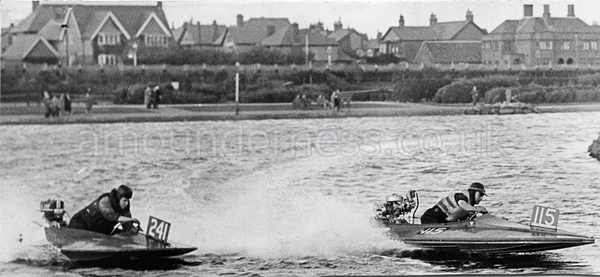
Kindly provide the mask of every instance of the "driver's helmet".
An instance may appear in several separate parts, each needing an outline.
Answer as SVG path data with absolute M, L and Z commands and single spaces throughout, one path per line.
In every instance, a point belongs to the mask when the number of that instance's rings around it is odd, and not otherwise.
M 395 193 L 391 195 L 386 197 L 386 202 L 390 203 L 395 202 L 403 202 L 403 200 L 404 200 L 402 196 Z
M 480 183 L 476 182 L 475 182 L 470 185 L 469 190 L 479 191 L 480 192 L 484 195 L 487 196 L 484 185 Z

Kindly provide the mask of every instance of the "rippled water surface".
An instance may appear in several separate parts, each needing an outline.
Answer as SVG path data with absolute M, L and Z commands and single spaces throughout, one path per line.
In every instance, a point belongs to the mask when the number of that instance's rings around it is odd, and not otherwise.
M 2 227 L 0 237 L 0 275 L 121 276 L 202 276 L 206 275 L 261 276 L 348 274 L 371 274 L 522 273 L 600 274 L 599 243 L 574 248 L 523 255 L 457 255 L 417 249 L 393 240 L 369 223 L 373 204 L 393 192 L 402 193 L 414 188 L 420 195 L 419 215 L 450 191 L 462 189 L 475 180 L 486 184 L 490 195 L 481 203 L 493 213 L 515 221 L 528 221 L 533 205 L 551 206 L 561 211 L 559 228 L 591 236 L 600 236 L 600 203 L 597 196 L 600 191 L 600 164 L 585 152 L 600 130 L 600 112 L 502 116 L 452 116 L 242 121 L 163 123 L 137 123 L 47 126 L 0 126 Z M 102 193 L 124 183 L 133 187 L 132 211 L 145 225 L 149 214 L 172 222 L 169 240 L 197 246 L 199 250 L 186 256 L 150 262 L 134 261 L 106 264 L 72 264 L 53 247 L 47 245 L 40 223 L 39 202 L 49 198 L 62 199 L 71 215 Z M 120 153 L 118 134 L 124 135 Z

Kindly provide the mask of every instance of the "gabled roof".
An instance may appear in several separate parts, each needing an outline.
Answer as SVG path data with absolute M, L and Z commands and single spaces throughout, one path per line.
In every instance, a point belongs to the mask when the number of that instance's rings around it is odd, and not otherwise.
M 372 40 L 368 40 L 365 46 L 366 49 L 379 49 L 380 41 L 379 39 L 370 39 Z
M 505 20 L 505 21 L 493 30 L 490 34 L 512 34 L 516 33 L 516 30 L 519 24 L 519 20 Z
M 341 29 L 334 31 L 328 35 L 329 38 L 333 38 L 337 40 L 335 41 L 338 41 L 344 38 L 352 33 L 354 33 L 358 36 L 365 40 L 368 40 L 368 37 L 364 34 L 362 34 L 353 29 Z
M 259 18 L 252 18 L 247 21 L 241 26 L 232 27 L 228 30 L 231 32 L 231 37 L 236 44 L 248 44 L 255 45 L 270 36 L 267 32 L 268 26 L 273 26 L 275 33 L 279 31 L 283 28 L 287 26 L 291 25 L 287 18 L 266 18 L 263 17 Z
M 569 34 L 576 33 L 599 33 L 599 29 L 589 25 L 580 19 L 575 17 L 551 17 L 546 20 L 542 17 L 526 17 L 520 20 L 506 20 L 489 34 L 518 34 L 541 33 L 565 33 Z
M 41 5 L 17 25 L 15 27 L 11 32 L 16 33 L 36 33 L 40 31 L 50 20 L 54 20 L 60 22 L 64 19 L 68 7 L 65 5 Z
M 276 32 L 272 35 L 261 41 L 260 45 L 271 46 L 285 46 L 296 45 L 299 43 L 298 39 L 294 40 L 293 27 L 292 25 L 289 25 Z
M 434 63 L 449 63 L 453 62 L 458 63 L 464 62 L 471 63 L 476 63 L 481 62 L 481 42 L 477 41 L 446 41 L 442 42 L 423 42 L 416 57 L 425 54 L 421 51 L 425 51 L 429 52 L 432 58 Z
M 192 24 L 185 22 L 181 27 L 172 31 L 174 37 L 180 45 L 221 45 L 225 36 L 228 28 L 224 25 L 206 25 Z M 213 32 L 213 28 L 215 28 L 216 36 L 214 36 Z
M 38 45 L 39 45 L 48 49 L 48 51 L 56 57 L 58 57 L 58 53 L 56 51 L 45 38 L 37 35 L 23 35 L 11 45 L 10 45 L 2 55 L 2 59 L 11 60 L 21 60 L 28 56 L 31 51 Z
M 55 21 L 56 20 L 51 20 L 38 32 L 38 36 L 39 35 L 50 41 L 58 41 L 61 39 L 60 35 L 62 31 L 61 22 Z
M 308 43 L 309 45 L 330 46 L 337 46 L 338 44 L 336 40 L 332 38 L 330 38 L 320 33 L 321 32 L 317 30 L 305 29 L 301 29 L 303 30 L 299 30 L 299 33 L 301 44 L 305 44 L 306 37 L 308 36 Z
M 162 9 L 157 6 L 135 5 L 98 5 L 78 4 L 74 5 L 50 4 L 42 4 L 32 13 L 13 29 L 12 33 L 37 33 L 45 27 L 49 21 L 63 22 L 65 15 L 67 14 L 68 8 L 72 7 L 72 13 L 75 18 L 84 38 L 91 38 L 108 16 L 112 15 L 129 35 L 136 35 L 141 28 L 148 19 L 154 16 L 166 33 L 170 35 L 166 18 Z
M 481 31 L 482 33 L 486 33 L 486 31 L 482 29 L 472 21 L 455 21 L 453 22 L 442 22 L 436 23 L 431 26 L 414 26 L 392 27 L 385 34 L 384 39 L 390 32 L 394 32 L 397 37 L 404 41 L 424 41 L 447 40 L 451 40 L 466 27 L 471 24 Z

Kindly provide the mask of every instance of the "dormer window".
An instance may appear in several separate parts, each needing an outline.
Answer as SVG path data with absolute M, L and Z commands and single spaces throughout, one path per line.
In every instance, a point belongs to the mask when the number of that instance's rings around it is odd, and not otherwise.
M 99 33 L 98 36 L 98 45 L 116 45 L 121 44 L 121 37 L 120 33 Z
M 145 45 L 148 46 L 168 46 L 168 37 L 163 35 L 150 34 L 146 34 L 145 37 Z

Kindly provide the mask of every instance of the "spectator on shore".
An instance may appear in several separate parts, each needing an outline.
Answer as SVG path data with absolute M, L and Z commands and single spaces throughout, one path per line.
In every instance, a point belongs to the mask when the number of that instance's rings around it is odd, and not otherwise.
M 150 86 L 147 86 L 144 92 L 144 105 L 148 108 L 146 109 L 151 109 L 151 108 L 152 102 L 151 104 L 152 88 L 151 90 Z
M 328 106 L 328 103 L 324 97 L 323 94 L 320 94 L 317 99 L 317 104 L 322 107 L 325 108 L 329 107 Z
M 153 108 L 156 109 L 158 109 L 158 106 L 160 102 L 162 91 L 161 93 L 160 86 L 158 86 L 158 85 L 153 88 L 154 96 Z
M 64 93 L 60 93 L 59 98 L 58 96 L 59 106 L 58 112 L 59 110 L 59 116 L 65 115 L 64 114 Z
M 475 106 L 479 99 L 479 93 L 476 86 L 474 86 L 472 90 L 472 96 L 473 106 Z
M 55 94 L 52 98 L 51 102 L 52 112 L 52 117 L 59 117 L 60 115 L 61 106 L 60 105 L 60 101 L 59 99 Z
M 511 103 L 512 94 L 512 90 L 509 88 L 507 88 L 505 92 L 506 99 L 506 103 L 509 104 Z
M 90 95 L 89 92 L 87 93 L 86 94 L 85 102 L 86 106 L 86 115 L 91 114 L 91 110 L 92 110 L 94 104 L 98 104 L 97 103 Z
M 333 105 L 333 107 L 334 111 L 338 112 L 340 109 L 340 102 L 339 93 L 339 89 L 335 91 L 334 91 L 331 96 L 331 102 Z
M 44 90 L 43 95 L 42 104 L 43 102 L 45 109 L 46 107 L 45 118 L 49 118 L 53 113 L 52 105 L 50 95 L 47 91 L 45 91 Z
M 64 106 L 63 107 L 65 114 L 71 115 L 72 113 L 72 102 L 70 96 L 71 95 L 67 92 L 66 94 L 62 95 L 63 99 Z
M 302 101 L 299 94 L 298 94 L 292 102 L 292 107 L 295 109 L 300 109 L 302 106 Z
M 306 94 L 303 94 L 301 99 L 302 101 L 301 100 L 302 109 L 307 110 L 310 105 L 310 101 L 311 102 L 306 96 Z

